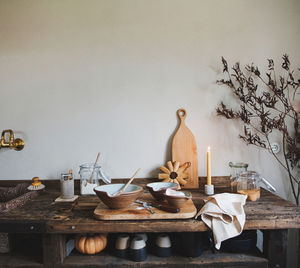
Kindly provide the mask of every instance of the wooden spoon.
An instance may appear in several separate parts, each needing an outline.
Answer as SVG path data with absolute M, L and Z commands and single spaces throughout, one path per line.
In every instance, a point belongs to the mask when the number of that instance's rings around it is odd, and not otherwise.
M 142 168 L 139 168 L 130 179 L 122 188 L 110 196 L 117 196 L 123 193 L 130 184 L 134 179 L 138 173 L 141 169 Z
M 84 181 L 83 183 L 84 187 L 86 187 L 88 183 L 92 183 L 92 179 L 94 174 L 97 163 L 100 157 L 100 154 L 102 153 L 98 152 L 94 165 L 92 172 L 92 173 L 89 179 Z
M 95 161 L 91 176 L 90 175 L 89 182 L 90 183 L 92 183 L 92 179 L 94 174 L 97 163 L 100 157 L 100 152 L 98 152 L 97 157 Z

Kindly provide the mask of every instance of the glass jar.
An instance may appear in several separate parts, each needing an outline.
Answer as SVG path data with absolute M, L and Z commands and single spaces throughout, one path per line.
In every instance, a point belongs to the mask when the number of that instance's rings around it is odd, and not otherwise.
M 94 164 L 82 164 L 84 165 L 80 165 L 80 171 L 79 169 L 80 179 L 80 191 L 81 195 L 95 195 L 94 188 L 98 186 L 99 185 L 99 181 L 100 179 L 105 183 L 107 184 L 111 182 L 111 180 L 105 173 L 101 168 L 101 166 L 96 165 L 94 168 Z
M 276 190 L 268 181 L 263 178 L 262 177 L 258 172 L 254 171 L 244 171 L 246 172 L 242 172 L 237 175 L 237 192 L 241 194 L 245 194 L 247 195 L 249 200 L 251 201 L 255 201 L 260 198 L 260 188 L 261 186 L 265 186 L 268 190 L 275 192 Z
M 64 173 L 62 174 L 61 175 L 61 179 L 60 183 L 61 191 L 61 196 L 59 196 L 63 199 L 70 199 L 74 198 L 74 183 L 73 174 L 71 173 Z
M 230 170 L 230 184 L 231 192 L 236 193 L 237 191 L 237 181 L 236 183 L 237 176 L 239 173 L 247 171 L 248 165 L 247 163 L 242 162 L 232 163 L 234 162 L 229 162 Z

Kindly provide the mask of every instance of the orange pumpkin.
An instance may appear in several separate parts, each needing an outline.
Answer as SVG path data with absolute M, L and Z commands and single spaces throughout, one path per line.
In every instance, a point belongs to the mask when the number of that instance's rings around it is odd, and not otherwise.
M 107 238 L 106 234 L 98 234 L 93 236 L 89 235 L 85 236 L 80 236 L 76 237 L 75 244 L 76 249 L 81 253 L 84 254 L 91 254 L 89 255 L 95 254 L 101 251 L 106 247 L 107 243 Z

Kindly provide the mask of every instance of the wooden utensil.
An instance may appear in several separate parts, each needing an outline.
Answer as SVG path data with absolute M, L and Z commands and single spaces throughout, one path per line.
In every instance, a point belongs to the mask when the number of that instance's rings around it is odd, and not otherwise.
M 84 186 L 88 185 L 86 184 L 88 183 L 92 183 L 93 181 L 93 177 L 95 170 L 97 164 L 100 157 L 100 154 L 102 153 L 98 152 L 94 165 L 91 176 L 90 177 L 88 181 L 86 181 Z
M 112 196 L 116 196 L 122 194 L 134 179 L 138 173 L 141 169 L 142 168 L 139 168 L 130 179 L 122 188 L 112 195 Z
M 185 124 L 185 119 L 187 114 L 185 109 L 178 109 L 177 114 L 180 120 L 180 124 L 178 129 L 175 134 L 172 141 L 172 161 L 178 161 L 182 163 L 189 162 L 192 164 L 186 171 L 189 175 L 187 182 L 182 188 L 192 189 L 193 188 L 199 188 L 198 169 L 197 148 L 196 144 L 195 139 L 192 133 Z

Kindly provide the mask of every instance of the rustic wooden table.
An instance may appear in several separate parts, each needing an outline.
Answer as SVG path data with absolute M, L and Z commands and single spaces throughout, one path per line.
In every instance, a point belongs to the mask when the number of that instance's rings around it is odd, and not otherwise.
M 206 252 L 198 258 L 186 258 L 176 256 L 164 259 L 152 256 L 145 262 L 137 264 L 130 261 L 120 260 L 105 253 L 101 253 L 95 256 L 84 256 L 76 254 L 66 257 L 66 237 L 72 234 L 105 232 L 110 233 L 126 232 L 131 233 L 147 232 L 151 233 L 160 232 L 200 232 L 208 230 L 203 222 L 195 219 L 177 220 L 101 221 L 94 219 L 93 212 L 100 200 L 95 196 L 80 196 L 75 203 L 54 203 L 55 198 L 60 194 L 49 186 L 48 189 L 40 193 L 38 197 L 21 207 L 0 215 L 0 232 L 16 234 L 21 233 L 40 234 L 42 238 L 43 258 L 39 261 L 34 261 L 23 256 L 15 256 L 11 254 L 0 254 L 0 268 L 7 262 L 8 267 L 21 265 L 31 267 L 105 267 L 111 266 L 133 267 L 137 265 L 141 267 L 165 266 L 192 267 L 214 267 L 218 265 L 222 267 L 270 267 L 286 267 L 287 253 L 287 230 L 291 228 L 300 228 L 300 208 L 285 200 L 265 190 L 262 190 L 261 199 L 255 202 L 249 202 L 245 205 L 246 219 L 245 230 L 258 229 L 263 231 L 264 237 L 263 256 L 257 256 L 242 254 L 230 254 L 222 253 L 214 254 Z M 193 200 L 198 210 L 202 207 L 205 195 L 198 190 L 192 190 Z M 217 187 L 217 192 L 223 192 L 229 189 L 220 183 Z M 148 180 L 140 180 L 142 184 Z

